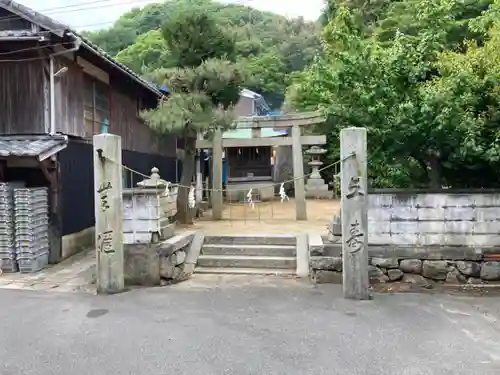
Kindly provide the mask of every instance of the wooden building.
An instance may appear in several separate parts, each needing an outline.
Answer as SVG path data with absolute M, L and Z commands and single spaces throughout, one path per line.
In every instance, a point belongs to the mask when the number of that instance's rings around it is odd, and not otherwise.
M 138 117 L 142 110 L 155 107 L 164 94 L 69 27 L 13 1 L 0 0 L 0 179 L 5 181 L 24 180 L 29 186 L 45 185 L 50 187 L 51 207 L 50 221 L 52 234 L 50 261 L 54 263 L 78 250 L 76 245 L 87 246 L 93 242 L 94 210 L 92 136 L 103 131 L 122 136 L 123 164 L 147 175 L 153 166 L 159 168 L 162 178 L 172 181 L 178 181 L 178 168 L 176 154 L 177 141 L 175 137 L 159 137 Z M 124 186 L 131 187 L 142 178 L 124 172 Z

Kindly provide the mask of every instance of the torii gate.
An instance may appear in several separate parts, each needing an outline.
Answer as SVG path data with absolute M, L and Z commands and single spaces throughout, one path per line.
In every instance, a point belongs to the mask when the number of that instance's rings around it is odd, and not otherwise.
M 238 117 L 238 128 L 252 128 L 252 139 L 223 139 L 220 128 L 214 132 L 213 140 L 197 140 L 196 147 L 200 149 L 212 149 L 213 162 L 212 167 L 213 184 L 212 201 L 212 215 L 214 220 L 221 220 L 223 208 L 222 181 L 222 169 L 223 149 L 233 147 L 287 146 L 291 145 L 293 154 L 293 167 L 296 215 L 296 220 L 307 220 L 305 185 L 304 179 L 303 162 L 302 146 L 309 145 L 322 145 L 326 143 L 326 135 L 301 135 L 301 127 L 312 126 L 324 122 L 326 118 L 317 112 L 306 112 L 275 116 L 262 116 Z M 261 138 L 261 128 L 287 129 L 292 128 L 292 137 Z

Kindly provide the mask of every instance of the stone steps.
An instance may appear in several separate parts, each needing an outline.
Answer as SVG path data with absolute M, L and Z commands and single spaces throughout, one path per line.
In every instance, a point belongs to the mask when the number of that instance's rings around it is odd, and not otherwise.
M 214 274 L 267 275 L 286 276 L 295 275 L 297 266 L 296 251 L 296 236 L 292 235 L 244 235 L 242 236 L 205 236 L 204 243 L 197 264 L 195 273 Z
M 215 244 L 220 245 L 224 244 L 249 245 L 296 245 L 296 236 L 292 235 L 288 235 L 243 235 L 221 236 L 205 236 L 204 244 Z
M 296 257 L 296 249 L 294 245 L 268 245 L 226 244 L 219 245 L 217 244 L 203 244 L 203 255 L 236 255 L 259 256 L 271 256 Z
M 200 274 L 216 274 L 225 275 L 223 274 L 232 275 L 250 275 L 271 276 L 288 277 L 295 276 L 296 273 L 295 270 L 289 269 L 275 269 L 253 268 L 219 268 L 201 267 L 197 268 L 195 273 Z
M 285 269 L 296 269 L 296 258 L 294 257 L 259 256 L 233 255 L 200 255 L 198 259 L 198 266 L 202 267 L 233 268 L 262 268 Z

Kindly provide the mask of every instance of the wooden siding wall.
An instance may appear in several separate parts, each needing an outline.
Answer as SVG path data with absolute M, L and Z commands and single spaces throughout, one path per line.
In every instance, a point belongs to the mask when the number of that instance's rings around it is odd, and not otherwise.
M 44 87 L 45 87 L 45 60 L 37 60 L 35 61 L 25 61 L 20 63 L 8 62 L 0 62 L 0 134 L 11 134 L 44 133 L 47 118 Z
M 161 145 L 159 139 L 147 125 L 139 118 L 137 108 L 137 102 L 128 95 L 112 90 L 111 93 L 111 117 L 110 132 L 121 135 L 127 150 L 136 151 L 146 153 L 157 153 L 165 155 L 175 155 L 175 145 L 173 150 L 164 149 Z
M 110 111 L 109 132 L 122 136 L 122 146 L 123 150 L 135 151 L 150 154 L 159 154 L 167 156 L 175 156 L 175 136 L 160 140 L 146 124 L 138 117 L 137 108 L 137 99 L 131 94 L 132 90 L 125 90 L 111 82 L 110 95 Z M 59 132 L 84 138 L 91 138 L 89 130 L 84 128 L 83 105 L 84 80 L 89 78 L 78 64 L 63 58 L 59 58 L 55 71 L 65 65 L 69 70 L 56 79 L 56 128 Z
M 68 69 L 65 73 L 55 78 L 55 109 L 56 113 L 55 118 L 56 131 L 66 134 L 84 137 L 92 134 L 85 134 L 83 123 L 83 69 L 76 64 L 68 60 L 58 59 L 53 70 L 56 72 L 65 65 Z

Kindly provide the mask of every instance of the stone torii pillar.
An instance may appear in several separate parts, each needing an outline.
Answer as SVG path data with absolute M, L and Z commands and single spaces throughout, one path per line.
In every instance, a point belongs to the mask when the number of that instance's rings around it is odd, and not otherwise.
M 211 198 L 212 202 L 212 216 L 213 220 L 222 220 L 223 210 L 222 175 L 223 143 L 222 132 L 220 128 L 217 128 L 214 132 L 213 138 L 212 151 L 212 194 Z
M 293 167 L 294 185 L 294 189 L 296 212 L 296 220 L 307 220 L 306 194 L 304 177 L 302 145 L 300 140 L 301 134 L 301 128 L 297 125 L 292 125 L 292 147 Z

